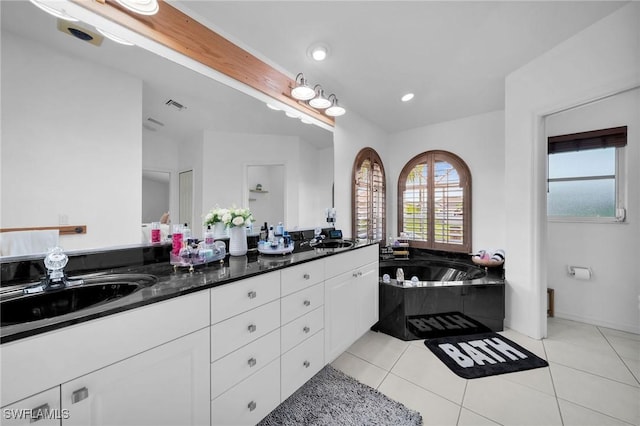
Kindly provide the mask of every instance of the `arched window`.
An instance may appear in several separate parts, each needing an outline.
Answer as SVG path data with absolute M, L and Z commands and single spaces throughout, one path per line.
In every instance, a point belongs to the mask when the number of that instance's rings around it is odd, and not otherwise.
M 352 214 L 353 218 L 352 225 L 353 235 L 358 238 L 363 239 L 384 240 L 386 229 L 386 199 L 384 167 L 380 158 L 376 151 L 371 148 L 364 148 L 357 154 L 354 164 L 352 176 L 353 187 L 352 196 Z
M 416 247 L 470 253 L 471 247 L 471 175 L 467 166 L 461 158 L 449 152 L 443 151 L 429 151 L 418 155 L 409 161 L 402 170 L 398 183 L 398 233 L 405 233 L 409 238 L 411 246 Z

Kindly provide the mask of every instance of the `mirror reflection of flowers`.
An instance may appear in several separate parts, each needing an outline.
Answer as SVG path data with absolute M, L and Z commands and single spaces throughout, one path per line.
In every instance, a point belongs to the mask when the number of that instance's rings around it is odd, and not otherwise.
M 224 217 L 229 215 L 229 209 L 217 207 L 212 209 L 205 215 L 204 221 L 204 225 L 214 225 L 217 223 L 225 223 Z
M 231 208 L 222 218 L 225 224 L 230 227 L 245 227 L 249 226 L 253 222 L 253 218 L 252 214 L 250 210 L 246 208 Z

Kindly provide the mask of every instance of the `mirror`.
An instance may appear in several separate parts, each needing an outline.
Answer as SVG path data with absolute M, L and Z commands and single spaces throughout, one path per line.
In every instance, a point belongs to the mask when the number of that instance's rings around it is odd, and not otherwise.
M 1 12 L 2 142 L 2 228 L 56 226 L 65 218 L 70 225 L 87 225 L 87 234 L 60 237 L 60 244 L 67 250 L 101 248 L 141 243 L 140 220 L 154 218 L 143 213 L 143 179 L 141 170 L 163 171 L 169 175 L 169 209 L 174 224 L 179 217 L 179 176 L 182 171 L 192 170 L 192 205 L 191 222 L 194 234 L 201 236 L 202 215 L 217 205 L 223 207 L 248 204 L 246 164 L 254 166 L 280 164 L 284 166 L 284 216 L 289 227 L 307 228 L 322 224 L 324 208 L 330 206 L 333 175 L 333 137 L 330 131 L 286 117 L 281 111 L 272 111 L 262 102 L 201 74 L 140 48 L 119 45 L 105 38 L 98 46 L 71 36 L 65 26 L 27 2 L 0 2 Z M 100 38 L 93 27 L 78 23 L 82 30 Z
M 142 170 L 142 223 L 158 222 L 164 213 L 170 211 L 170 187 L 171 173 L 158 171 L 146 170 Z
M 273 165 L 247 165 L 247 181 L 249 190 L 248 199 L 248 206 L 251 210 L 257 225 L 262 226 L 265 222 L 270 225 L 276 226 L 279 222 L 287 223 L 287 219 L 285 215 L 285 166 L 280 164 Z

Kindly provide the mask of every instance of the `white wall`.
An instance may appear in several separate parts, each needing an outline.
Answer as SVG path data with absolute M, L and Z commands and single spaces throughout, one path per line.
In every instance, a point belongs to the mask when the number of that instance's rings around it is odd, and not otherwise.
M 353 163 L 357 154 L 362 148 L 369 147 L 375 149 L 380 156 L 386 171 L 385 153 L 395 148 L 387 145 L 389 135 L 373 124 L 361 118 L 357 113 L 350 111 L 343 116 L 337 118 L 334 133 L 334 171 L 335 193 L 335 205 L 337 216 L 335 227 L 341 229 L 345 238 L 353 236 L 351 220 L 352 202 L 352 177 Z M 387 196 L 387 211 L 389 211 L 391 199 Z M 387 188 L 393 184 L 387 175 Z M 390 225 L 389 218 L 386 226 Z
M 140 243 L 142 138 L 141 129 L 142 82 L 127 75 L 53 52 L 42 46 L 9 34 L 2 34 L 2 227 L 59 226 L 59 215 L 66 215 L 70 225 L 87 225 L 87 234 L 60 237 L 60 244 L 64 249 L 93 248 Z
M 496 111 L 488 113 L 400 132 L 391 136 L 389 148 L 386 155 L 383 159 L 389 184 L 387 192 L 392 204 L 387 216 L 389 221 L 388 233 L 397 233 L 397 186 L 399 174 L 408 161 L 420 153 L 431 150 L 444 150 L 454 153 L 464 160 L 470 170 L 472 177 L 472 241 L 474 250 L 504 248 L 505 243 L 504 180 L 504 111 Z
M 640 333 L 640 314 L 637 301 L 639 291 L 637 269 L 633 266 L 637 261 L 640 249 L 640 140 L 640 88 L 580 107 L 549 116 L 546 120 L 546 133 L 551 136 L 628 125 L 628 144 L 625 149 L 626 177 L 626 206 L 629 212 L 626 223 L 583 223 L 549 222 L 547 251 L 548 273 L 548 286 L 555 289 L 555 316 L 633 332 Z M 567 265 L 586 266 L 592 268 L 593 274 L 591 281 L 576 280 L 567 274 Z
M 508 256 L 506 326 L 535 338 L 546 336 L 546 292 L 547 264 L 545 251 L 547 247 L 545 166 L 546 162 L 546 143 L 543 121 L 545 115 L 636 86 L 640 84 L 640 4 L 633 1 L 506 77 L 505 135 L 506 219 L 506 248 Z M 621 264 L 620 268 L 634 267 Z

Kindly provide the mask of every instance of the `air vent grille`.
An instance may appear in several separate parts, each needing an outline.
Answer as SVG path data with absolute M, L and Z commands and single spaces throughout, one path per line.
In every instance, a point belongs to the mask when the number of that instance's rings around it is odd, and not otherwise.
M 165 102 L 165 105 L 172 107 L 178 110 L 179 111 L 183 111 L 181 110 L 188 109 L 184 105 L 172 99 L 169 99 L 169 100 Z
M 152 123 L 160 126 L 164 126 L 164 123 L 161 122 L 151 117 L 148 117 L 147 120 L 148 121 Z

